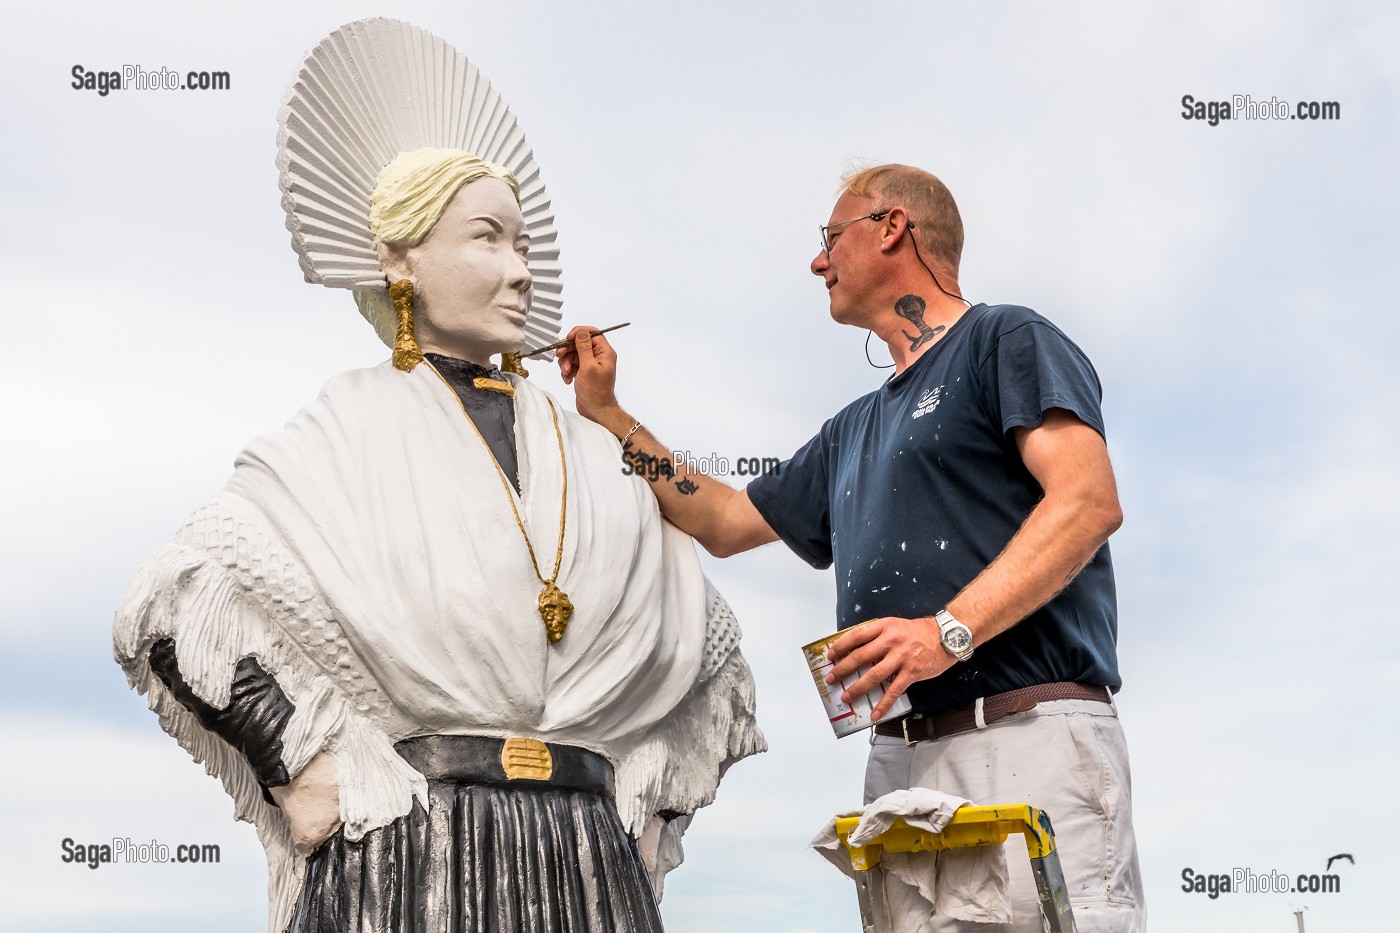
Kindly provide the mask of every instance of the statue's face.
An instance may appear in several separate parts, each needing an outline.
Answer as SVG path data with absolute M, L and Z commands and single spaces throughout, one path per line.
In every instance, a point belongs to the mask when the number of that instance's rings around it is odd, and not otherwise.
M 508 184 L 489 176 L 467 183 L 453 196 L 443 215 L 422 242 L 404 252 L 402 266 L 415 286 L 415 336 L 421 349 L 485 364 L 492 354 L 517 352 L 522 349 L 531 278 L 526 261 L 529 239 L 522 213 Z

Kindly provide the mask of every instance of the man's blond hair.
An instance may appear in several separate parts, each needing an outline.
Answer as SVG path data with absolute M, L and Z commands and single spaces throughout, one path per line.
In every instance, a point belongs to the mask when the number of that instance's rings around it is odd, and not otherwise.
M 949 267 L 955 275 L 959 268 L 964 239 L 963 227 L 957 206 L 948 188 L 933 174 L 911 166 L 898 164 L 881 164 L 853 170 L 843 176 L 841 189 L 856 196 L 871 199 L 879 211 L 903 206 L 913 224 L 918 243 L 933 259 Z

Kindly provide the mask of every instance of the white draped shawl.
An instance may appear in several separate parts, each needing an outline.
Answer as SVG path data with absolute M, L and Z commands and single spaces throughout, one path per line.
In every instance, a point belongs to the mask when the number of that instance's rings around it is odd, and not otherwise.
M 710 802 L 726 765 L 766 747 L 753 719 L 753 687 L 729 608 L 703 577 L 691 539 L 663 519 L 642 479 L 624 474 L 617 439 L 514 376 L 520 494 L 502 484 L 488 448 L 471 427 L 454 393 L 424 363 L 405 375 L 387 364 L 338 376 L 282 430 L 258 439 L 238 458 L 231 483 L 142 568 L 117 613 L 114 654 L 172 735 L 227 786 L 241 818 L 255 822 L 270 858 L 270 931 L 281 931 L 290 916 L 303 869 L 279 810 L 264 803 L 247 763 L 169 695 L 147 666 L 150 644 L 173 636 L 181 674 L 198 696 L 219 709 L 227 705 L 233 668 L 251 654 L 273 675 L 296 708 L 283 737 L 283 762 L 294 776 L 323 748 L 336 757 L 346 837 L 353 840 L 409 811 L 415 796 L 426 804 L 424 779 L 393 751 L 393 742 L 417 734 L 521 735 L 591 748 L 615 763 L 619 813 L 634 836 L 658 810 L 692 812 Z M 562 493 L 561 438 L 568 485 L 566 521 L 558 581 L 576 608 L 562 641 L 549 645 L 537 607 L 539 583 L 511 506 L 513 500 L 547 579 L 558 547 Z M 559 438 L 550 419 L 551 404 L 558 410 Z

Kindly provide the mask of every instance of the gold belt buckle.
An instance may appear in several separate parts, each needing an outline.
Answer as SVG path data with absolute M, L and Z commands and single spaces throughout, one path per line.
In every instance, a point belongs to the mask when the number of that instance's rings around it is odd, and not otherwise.
M 547 745 L 536 739 L 521 737 L 510 737 L 504 741 L 501 753 L 501 762 L 507 780 L 524 780 L 547 781 L 552 777 L 553 765 L 552 756 Z

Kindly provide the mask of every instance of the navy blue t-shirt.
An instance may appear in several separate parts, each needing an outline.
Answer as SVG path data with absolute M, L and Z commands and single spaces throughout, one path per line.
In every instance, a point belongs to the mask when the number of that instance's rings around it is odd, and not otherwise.
M 1100 381 L 1085 354 L 1049 321 L 1024 306 L 979 304 L 966 312 L 937 343 L 905 371 L 832 417 L 815 437 L 775 471 L 753 480 L 746 489 L 758 511 L 791 549 L 819 570 L 835 564 L 839 628 L 879 617 L 928 617 L 941 609 L 998 556 L 1044 494 L 1020 458 L 1011 429 L 1038 426 L 1049 408 L 1066 409 L 1103 435 Z M 933 713 L 966 705 L 978 697 L 1042 683 L 1065 681 L 1121 687 L 1116 658 L 1116 595 L 1108 545 L 1104 546 L 1063 592 L 1015 626 L 975 649 L 974 657 L 909 690 L 916 711 Z

